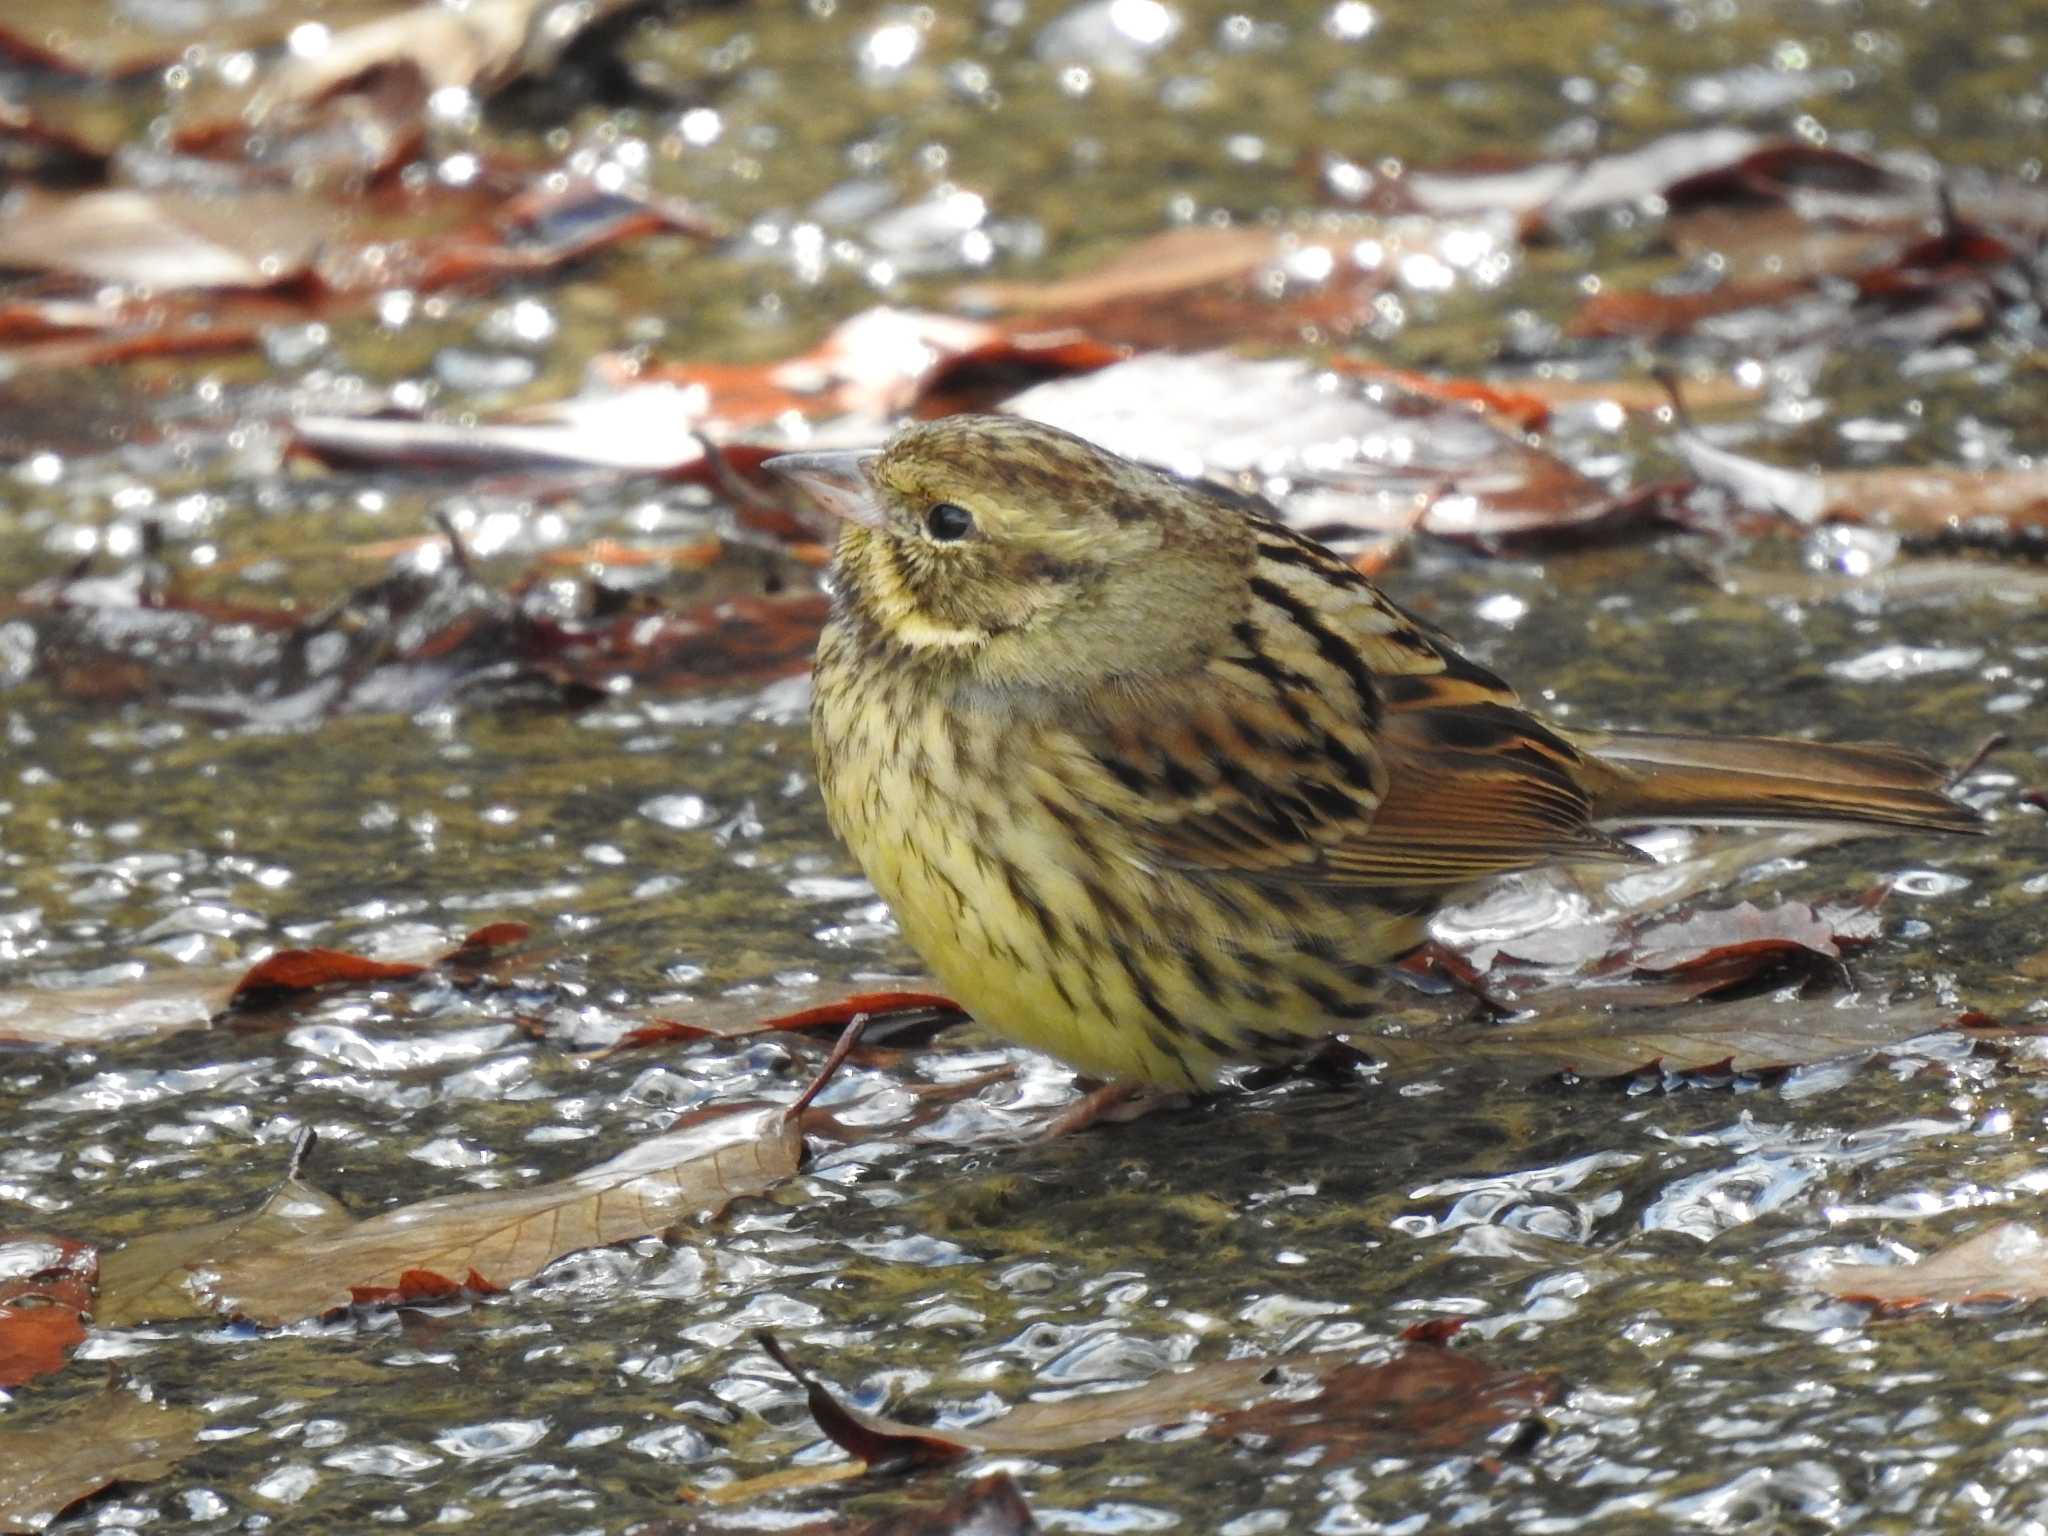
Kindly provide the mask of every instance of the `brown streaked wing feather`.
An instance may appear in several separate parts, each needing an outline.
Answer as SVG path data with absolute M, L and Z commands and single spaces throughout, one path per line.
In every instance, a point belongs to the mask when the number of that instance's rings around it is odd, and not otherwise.
M 1258 519 L 1260 560 L 1252 578 L 1253 609 L 1228 648 L 1178 697 L 1106 722 L 1089 749 L 1129 793 L 1126 813 L 1141 844 L 1174 865 L 1334 886 L 1409 889 L 1451 886 L 1560 858 L 1641 858 L 1635 851 L 1591 828 L 1581 752 L 1522 710 L 1511 687 L 1459 654 L 1442 635 L 1396 607 L 1338 557 L 1276 524 Z

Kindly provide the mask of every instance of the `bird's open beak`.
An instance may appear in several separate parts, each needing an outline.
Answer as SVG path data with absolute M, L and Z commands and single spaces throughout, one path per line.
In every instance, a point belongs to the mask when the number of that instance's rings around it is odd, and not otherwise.
M 880 456 L 876 450 L 811 452 L 779 455 L 762 462 L 762 468 L 790 480 L 802 488 L 818 506 L 838 518 L 878 530 L 886 528 L 886 520 L 868 476 L 868 466 Z

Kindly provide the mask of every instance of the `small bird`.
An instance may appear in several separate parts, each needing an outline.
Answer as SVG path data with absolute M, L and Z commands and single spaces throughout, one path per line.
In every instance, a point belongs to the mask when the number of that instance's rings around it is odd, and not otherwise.
M 1561 728 L 1525 710 L 1513 689 L 1257 498 L 1145 467 L 1058 429 L 1019 418 L 964 414 L 905 427 L 879 451 L 789 454 L 767 462 L 843 521 L 832 569 L 833 608 L 816 653 L 812 721 L 818 778 L 831 821 L 942 986 L 988 1028 L 1112 1083 L 1205 1090 L 1231 1065 L 1287 1060 L 1370 1016 L 1372 972 L 1419 944 L 1432 911 L 1474 881 L 1555 861 L 1645 859 L 1602 826 L 1665 822 L 1816 821 L 1969 832 L 1979 816 L 1945 795 L 1946 765 L 1893 746 Z

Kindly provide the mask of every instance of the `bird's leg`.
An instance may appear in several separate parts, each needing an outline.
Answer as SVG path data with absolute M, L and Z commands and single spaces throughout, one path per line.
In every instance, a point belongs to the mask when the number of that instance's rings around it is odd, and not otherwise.
M 1191 1095 L 1131 1082 L 1090 1083 L 1082 1079 L 1086 1091 L 1039 1132 L 1038 1140 L 1050 1140 L 1081 1131 L 1101 1123 L 1122 1123 L 1135 1120 L 1161 1109 L 1180 1107 L 1190 1101 Z

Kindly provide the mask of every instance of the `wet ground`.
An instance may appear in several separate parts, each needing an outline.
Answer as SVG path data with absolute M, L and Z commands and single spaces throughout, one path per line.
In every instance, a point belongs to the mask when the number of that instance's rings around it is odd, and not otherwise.
M 926 1489 L 883 1478 L 700 1509 L 677 1493 L 827 1458 L 798 1389 L 752 1342 L 768 1326 L 862 1407 L 966 1419 L 1023 1399 L 1143 1381 L 1178 1363 L 1321 1349 L 1384 1353 L 1415 1322 L 1468 1316 L 1461 1348 L 1565 1383 L 1540 1439 L 1330 1461 L 1159 1433 L 1055 1455 L 1002 1457 L 1048 1531 L 2048 1531 L 2042 1317 L 2018 1301 L 1885 1318 L 1812 1282 L 1821 1263 L 1919 1256 L 1994 1220 L 2035 1218 L 2048 1180 L 2048 1093 L 2025 1065 L 1947 1038 L 1789 1072 L 1563 1081 L 1457 1064 L 1279 1085 L 1047 1144 L 1028 1137 L 1068 1078 L 967 1029 L 910 1055 L 853 1066 L 830 1093 L 872 1130 L 711 1226 L 572 1256 L 505 1296 L 439 1310 L 364 1312 L 275 1332 L 215 1321 L 100 1329 L 52 1390 L 0 1396 L 0 1439 L 115 1372 L 205 1416 L 200 1449 L 164 1477 L 89 1503 L 53 1530 L 777 1530 L 888 1514 Z M 282 457 L 284 418 L 386 395 L 454 417 L 570 394 L 599 350 L 746 363 L 790 355 L 877 299 L 937 303 L 963 278 L 1070 273 L 1171 224 L 1304 219 L 1322 200 L 1304 161 L 1572 152 L 1720 120 L 2025 176 L 2048 99 L 2040 30 L 1969 8 L 1879 4 L 1439 5 L 882 7 L 682 10 L 631 30 L 617 51 L 652 97 L 617 107 L 516 95 L 468 132 L 542 156 L 630 161 L 734 232 L 710 246 L 666 236 L 491 294 L 274 326 L 261 353 L 0 377 L 15 470 L 0 491 L 0 563 L 14 592 L 93 555 L 118 570 L 158 522 L 170 561 L 222 592 L 314 609 L 387 568 L 372 543 L 430 534 L 438 510 L 500 582 L 546 547 L 745 536 L 718 491 L 644 479 L 552 489 L 312 467 Z M 750 984 L 768 1014 L 799 985 L 916 968 L 825 822 L 810 781 L 802 679 L 583 704 L 484 697 L 302 722 L 204 707 L 205 677 L 108 703 L 51 678 L 22 615 L 0 618 L 0 989 L 140 989 L 292 945 L 426 953 L 495 918 L 534 925 L 525 964 L 487 985 L 337 992 L 293 1004 L 265 1027 L 0 1053 L 0 1224 L 111 1243 L 246 1210 L 272 1191 L 303 1128 L 320 1133 L 310 1177 L 361 1214 L 451 1191 L 559 1179 L 708 1104 L 793 1096 L 823 1047 L 776 1037 L 588 1057 L 627 1027 Z M 1828 579 L 1828 539 L 1640 532 L 1495 558 L 1437 539 L 1408 544 L 1384 583 L 1567 720 L 1888 739 L 1959 757 L 1994 730 L 2012 737 L 1969 786 L 1994 819 L 1986 839 L 1868 838 L 1774 863 L 1714 898 L 1827 902 L 1891 881 L 1880 938 L 1851 961 L 1861 997 L 1929 998 L 2019 1025 L 2048 1023 L 2043 816 L 2019 795 L 2044 775 L 2048 623 L 2026 549 L 1982 557 L 1921 594 Z M 1807 353 L 1737 333 L 1681 342 L 1669 355 L 1766 388 L 1734 416 L 1744 448 L 1785 464 L 2022 463 L 2041 446 L 2039 310 L 2002 329 Z M 1401 289 L 1342 350 L 1438 373 L 1638 372 L 1649 352 L 1560 334 L 1587 286 L 1675 271 L 1618 215 L 1496 265 Z M 1674 471 L 1663 427 L 1637 416 L 1560 436 L 1578 462 L 1640 484 Z M 808 565 L 757 551 L 679 583 L 717 593 L 808 584 Z M 891 1128 L 911 1085 L 959 1083 L 1006 1063 L 1020 1069 L 913 1131 Z

